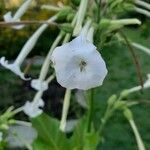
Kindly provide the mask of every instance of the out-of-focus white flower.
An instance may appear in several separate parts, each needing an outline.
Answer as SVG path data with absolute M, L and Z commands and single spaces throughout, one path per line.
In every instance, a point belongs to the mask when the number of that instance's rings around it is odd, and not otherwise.
M 87 109 L 88 107 L 85 97 L 84 92 L 83 90 L 77 90 L 77 92 L 75 94 L 76 99 L 79 105 L 82 106 L 82 107 Z
M 46 81 L 42 81 L 38 79 L 35 79 L 31 81 L 31 87 L 37 90 L 38 91 L 44 91 L 48 89 L 48 83 Z
M 35 129 L 30 126 L 16 125 L 12 126 L 11 125 L 8 131 L 8 134 L 6 138 L 6 140 L 8 143 L 9 147 L 14 148 L 22 148 L 26 146 L 31 147 L 32 142 L 37 138 L 37 133 Z
M 72 132 L 76 125 L 77 125 L 78 121 L 78 119 L 71 119 L 73 120 L 68 120 L 66 123 L 65 131 L 63 132 L 68 132 L 66 133 L 71 132 Z
M 32 102 L 27 101 L 23 107 L 23 110 L 25 114 L 32 118 L 39 116 L 38 115 L 42 114 L 43 110 L 39 107 L 43 107 L 44 105 L 44 103 L 42 99 L 36 99 Z
M 0 132 L 0 143 L 3 139 L 3 134 L 4 133 Z
M 58 47 L 54 49 L 51 59 L 54 65 L 55 70 L 56 72 L 56 76 L 57 80 L 60 85 L 69 89 L 76 89 L 74 88 L 86 90 L 92 88 L 102 85 L 104 79 L 107 73 L 107 69 L 104 61 L 99 52 L 97 51 L 95 46 L 89 40 L 88 42 L 87 38 L 82 34 L 70 42 Z
M 145 82 L 143 86 L 144 89 L 150 88 L 150 74 L 147 75 L 148 78 Z M 134 87 L 130 89 L 128 89 L 128 92 L 131 93 L 138 91 L 142 89 L 142 86 L 137 86 L 135 87 Z
M 41 25 L 29 39 L 25 44 L 22 49 L 21 51 L 14 62 L 15 63 L 9 64 L 8 62 L 5 58 L 5 57 L 0 58 L 0 63 L 1 65 L 15 73 L 15 74 L 19 76 L 23 79 L 26 80 L 31 79 L 29 78 L 26 79 L 24 76 L 24 74 L 21 70 L 20 67 L 27 56 L 31 51 L 35 45 L 40 36 L 45 30 L 48 26 L 48 24 L 44 24 L 42 25 Z M 47 22 L 52 22 L 56 20 L 57 18 L 57 16 L 54 16 L 50 18 Z
M 39 79 L 35 79 L 31 81 L 31 87 L 38 91 L 44 92 L 45 91 L 48 89 L 48 84 L 55 78 L 55 74 L 50 75 L 45 81 L 44 79 L 40 79 L 40 76 Z
M 32 1 L 33 0 L 25 0 L 25 1 L 17 11 L 13 17 L 11 12 L 7 12 L 4 16 L 4 20 L 5 22 L 9 22 L 20 21 L 20 19 L 24 14 L 30 5 Z M 25 26 L 23 25 L 14 25 L 16 26 L 12 26 L 12 28 L 17 29 L 21 29 Z

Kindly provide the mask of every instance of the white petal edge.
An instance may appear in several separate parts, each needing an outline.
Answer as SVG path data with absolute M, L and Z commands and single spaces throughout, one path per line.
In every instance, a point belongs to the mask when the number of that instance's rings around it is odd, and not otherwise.
M 11 12 L 7 12 L 3 17 L 5 22 L 8 23 L 17 21 L 20 22 L 20 19 L 16 20 L 13 19 L 12 14 Z M 13 28 L 19 30 L 23 28 L 24 28 L 25 25 L 12 25 L 14 26 L 10 26 Z
M 38 116 L 43 113 L 43 110 L 39 107 L 43 107 L 44 105 L 44 101 L 41 99 L 36 100 L 38 99 L 35 100 L 32 102 L 27 101 L 23 107 L 23 112 L 28 116 L 31 118 L 34 118 Z
M 25 80 L 29 80 L 32 78 L 25 78 L 24 74 L 25 73 L 21 72 L 20 66 L 16 65 L 15 63 L 9 64 L 8 65 L 8 60 L 5 59 L 5 57 L 1 57 L 0 60 L 0 64 L 7 69 L 11 70 L 12 72 L 19 76 L 20 76 L 21 79 Z
M 31 87 L 38 91 L 46 91 L 48 88 L 48 83 L 45 81 L 44 81 L 37 79 L 33 79 L 31 82 Z

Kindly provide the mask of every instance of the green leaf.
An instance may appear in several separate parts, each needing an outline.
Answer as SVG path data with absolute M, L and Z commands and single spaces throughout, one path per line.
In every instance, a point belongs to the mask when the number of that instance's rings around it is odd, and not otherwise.
M 98 133 L 97 133 L 94 131 L 90 132 L 92 133 L 86 133 L 84 136 L 84 150 L 95 150 L 99 142 L 99 138 L 100 140 Z
M 72 146 L 73 150 L 95 150 L 100 140 L 100 138 L 98 134 L 94 129 L 94 127 L 90 133 L 87 133 L 86 130 L 86 120 L 85 118 L 80 121 L 75 129 L 75 130 L 71 139 L 72 141 Z
M 38 137 L 35 141 L 33 145 L 34 149 L 37 150 L 36 148 L 38 147 L 42 147 L 41 148 L 45 145 L 46 145 L 47 149 L 44 146 L 44 149 L 38 149 L 41 150 L 64 150 L 69 149 L 70 144 L 69 143 L 69 139 L 66 138 L 65 134 L 60 131 L 59 128 L 59 121 L 50 117 L 49 116 L 45 114 L 41 114 L 41 115 L 37 117 L 32 119 L 31 121 L 33 126 L 37 131 L 38 133 Z
M 34 142 L 32 146 L 33 150 L 50 150 L 51 149 L 50 145 L 47 145 L 49 144 L 45 142 L 39 138 L 37 138 Z

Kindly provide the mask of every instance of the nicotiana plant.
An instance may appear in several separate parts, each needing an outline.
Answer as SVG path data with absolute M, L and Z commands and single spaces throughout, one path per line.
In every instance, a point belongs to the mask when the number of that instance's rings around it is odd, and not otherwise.
M 99 126 L 97 127 L 93 119 L 93 110 L 94 92 L 95 88 L 103 88 L 102 85 L 105 84 L 104 78 L 109 74 L 109 68 L 107 68 L 107 61 L 101 56 L 104 46 L 109 43 L 114 42 L 127 45 L 133 56 L 138 75 L 141 82 L 141 75 L 137 58 L 135 57 L 134 48 L 141 50 L 149 57 L 150 49 L 129 39 L 123 32 L 124 26 L 136 25 L 140 26 L 142 22 L 136 18 L 121 18 L 120 15 L 127 16 L 127 12 L 135 12 L 150 17 L 150 4 L 140 0 L 85 0 L 73 0 L 68 2 L 67 5 L 60 3 L 56 6 L 52 5 L 44 5 L 40 8 L 55 12 L 53 13 L 55 14 L 45 21 L 23 21 L 21 18 L 32 5 L 33 0 L 25 0 L 22 5 L 21 5 L 13 16 L 11 12 L 4 14 L 4 20 L 1 24 L 10 26 L 12 29 L 23 30 L 27 23 L 32 25 L 33 22 L 42 24 L 31 36 L 26 42 L 13 63 L 9 63 L 4 56 L 1 57 L 0 64 L 14 73 L 23 80 L 31 80 L 31 87 L 37 91 L 32 101 L 28 101 L 22 106 L 15 108 L 12 106 L 5 111 L 0 117 L 0 145 L 1 149 L 4 149 L 8 142 L 11 147 L 25 147 L 30 150 L 95 150 L 101 144 L 103 135 L 103 130 L 108 121 L 114 114 L 118 110 L 120 110 L 128 121 L 134 133 L 137 144 L 138 150 L 146 150 L 143 141 L 135 123 L 133 115 L 130 109 L 132 105 L 138 104 L 138 102 L 134 102 L 132 103 L 124 100 L 129 95 L 136 92 L 150 88 L 150 74 L 148 73 L 148 79 L 140 85 L 129 89 L 122 90 L 119 96 L 115 94 L 109 97 L 106 111 L 100 122 Z M 57 36 L 54 40 L 46 57 L 42 65 L 37 79 L 33 79 L 30 77 L 26 77 L 25 73 L 21 70 L 22 65 L 31 51 L 32 51 L 42 33 L 49 27 L 50 24 L 58 27 L 59 32 Z M 66 89 L 64 97 L 61 119 L 60 121 L 45 114 L 43 111 L 45 105 L 42 98 L 43 92 L 47 90 L 52 81 L 55 77 L 59 84 Z M 69 109 L 71 101 L 73 94 L 77 100 L 78 104 L 86 110 L 86 113 L 81 117 L 77 119 L 67 119 Z M 29 118 L 30 122 L 27 122 L 15 119 L 15 115 L 22 112 L 24 112 Z M 49 77 L 50 70 L 54 70 L 53 71 Z M 77 89 L 74 94 L 73 89 Z

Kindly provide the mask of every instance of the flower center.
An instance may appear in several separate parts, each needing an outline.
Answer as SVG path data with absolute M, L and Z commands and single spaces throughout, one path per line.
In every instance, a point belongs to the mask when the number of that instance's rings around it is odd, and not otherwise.
M 84 71 L 87 64 L 84 60 L 81 60 L 79 64 L 80 70 L 81 72 Z

